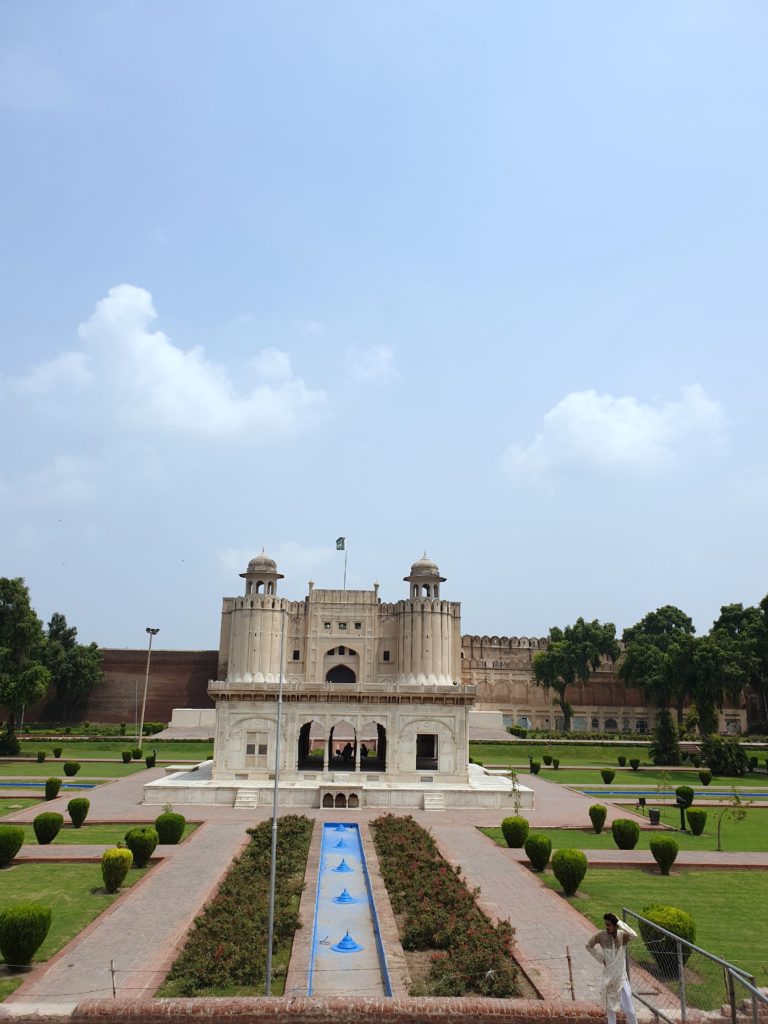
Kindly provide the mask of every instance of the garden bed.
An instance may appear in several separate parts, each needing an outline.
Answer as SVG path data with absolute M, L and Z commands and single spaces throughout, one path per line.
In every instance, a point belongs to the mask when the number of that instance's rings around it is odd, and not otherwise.
M 372 822 L 371 826 L 383 880 L 387 888 L 411 974 L 411 994 L 427 996 L 458 996 L 469 994 L 498 997 L 518 997 L 522 994 L 519 971 L 512 952 L 514 931 L 508 922 L 492 923 L 475 904 L 477 891 L 470 890 L 460 875 L 460 868 L 453 869 L 441 856 L 431 835 L 411 818 L 386 815 Z

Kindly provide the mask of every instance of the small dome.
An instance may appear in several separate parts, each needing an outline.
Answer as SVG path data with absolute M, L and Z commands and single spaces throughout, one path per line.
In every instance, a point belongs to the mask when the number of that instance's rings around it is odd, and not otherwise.
M 436 563 L 428 558 L 425 551 L 423 556 L 411 565 L 411 576 L 439 576 L 439 569 Z
M 277 572 L 277 565 L 275 560 L 271 558 L 262 549 L 262 553 L 250 560 L 248 567 L 248 572 L 269 572 L 273 573 Z

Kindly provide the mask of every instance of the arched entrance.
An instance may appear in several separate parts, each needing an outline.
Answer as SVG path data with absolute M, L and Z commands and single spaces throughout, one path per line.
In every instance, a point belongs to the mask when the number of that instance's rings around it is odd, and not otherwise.
M 297 769 L 305 771 L 323 771 L 323 756 L 325 741 L 324 735 L 317 737 L 319 727 L 317 722 L 308 722 L 301 726 L 299 733 L 297 755 Z M 313 726 L 315 735 L 313 736 Z
M 357 734 L 352 724 L 346 721 L 339 721 L 334 723 L 329 732 L 328 743 L 328 765 L 330 770 L 349 772 L 355 771 L 355 759 L 357 740 Z
M 360 741 L 360 771 L 370 773 L 386 771 L 386 729 L 379 722 L 370 721 L 361 726 Z
M 345 684 L 350 684 L 354 685 L 356 682 L 356 677 L 355 673 L 349 666 L 343 665 L 336 665 L 327 672 L 326 677 L 326 682 Z

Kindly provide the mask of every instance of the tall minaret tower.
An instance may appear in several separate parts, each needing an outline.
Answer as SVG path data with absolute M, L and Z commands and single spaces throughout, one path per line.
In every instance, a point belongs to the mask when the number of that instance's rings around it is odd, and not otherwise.
M 437 565 L 425 554 L 411 566 L 410 574 L 403 579 L 410 585 L 410 598 L 405 603 L 400 618 L 400 649 L 402 653 L 401 675 L 397 681 L 420 685 L 449 685 L 460 680 L 460 604 L 440 599 L 440 584 L 445 582 Z
M 284 578 L 278 571 L 276 562 L 263 551 L 251 560 L 245 572 L 239 575 L 245 579 L 245 597 L 233 600 L 229 613 L 229 640 L 227 679 L 234 681 L 277 682 L 280 671 L 280 640 L 286 601 L 276 596 L 277 581 Z

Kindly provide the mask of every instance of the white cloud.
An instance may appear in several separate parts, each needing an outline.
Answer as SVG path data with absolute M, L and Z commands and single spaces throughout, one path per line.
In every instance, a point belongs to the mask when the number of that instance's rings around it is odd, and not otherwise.
M 353 378 L 360 381 L 387 380 L 394 375 L 394 350 L 388 345 L 375 345 L 365 349 L 348 349 L 346 355 L 346 362 L 348 371 Z
M 528 446 L 513 442 L 502 457 L 503 466 L 513 475 L 542 476 L 559 465 L 572 464 L 591 465 L 599 468 L 630 467 L 653 469 L 671 464 L 676 456 L 695 448 L 721 452 L 727 443 L 727 418 L 722 406 L 697 383 L 683 387 L 681 400 L 654 405 L 642 403 L 632 396 L 616 397 L 591 390 L 570 393 L 545 414 L 543 428 Z
M 46 396 L 60 390 L 67 390 L 72 388 L 83 389 L 93 381 L 94 376 L 90 368 L 87 355 L 82 352 L 75 351 L 64 353 L 52 360 L 36 364 L 26 376 L 7 379 L 9 388 L 17 393 L 28 396 Z
M 15 380 L 15 389 L 41 393 L 45 390 L 86 382 L 90 373 L 98 386 L 94 391 L 121 422 L 141 432 L 164 432 L 177 435 L 219 437 L 241 433 L 249 428 L 257 428 L 261 436 L 289 434 L 297 430 L 306 414 L 324 401 L 324 393 L 309 389 L 301 379 L 293 375 L 287 354 L 268 348 L 253 360 L 261 379 L 251 390 L 240 393 L 225 368 L 207 359 L 202 348 L 183 349 L 173 344 L 165 333 L 150 328 L 157 317 L 150 292 L 127 283 L 111 289 L 106 297 L 98 302 L 91 317 L 78 328 L 83 351 L 69 353 L 36 367 L 26 378 Z

